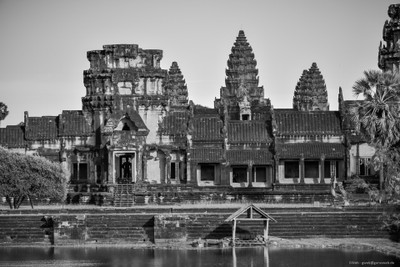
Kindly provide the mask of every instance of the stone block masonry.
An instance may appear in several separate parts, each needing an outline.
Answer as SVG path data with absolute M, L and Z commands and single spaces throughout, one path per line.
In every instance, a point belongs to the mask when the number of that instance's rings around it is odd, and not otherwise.
M 151 209 L 138 208 L 126 209 L 75 210 L 2 211 L 0 215 L 0 245 L 18 245 L 23 244 L 36 245 L 74 245 L 97 244 L 122 244 L 148 246 L 188 242 L 200 239 L 215 239 L 230 238 L 232 234 L 232 225 L 223 221 L 237 209 L 229 208 L 220 209 L 212 208 L 173 208 L 162 207 Z M 381 229 L 382 224 L 379 217 L 387 210 L 365 207 L 340 209 L 330 208 L 269 208 L 264 210 L 276 219 L 278 223 L 270 223 L 269 235 L 281 238 L 304 238 L 317 237 L 340 238 L 389 238 L 389 233 Z M 238 223 L 237 237 L 244 239 L 250 239 L 262 234 L 263 225 L 256 222 Z M 47 223 L 50 217 L 54 222 L 52 227 Z M 30 212 L 30 214 L 18 214 L 16 213 Z M 42 219 L 47 217 L 47 222 Z

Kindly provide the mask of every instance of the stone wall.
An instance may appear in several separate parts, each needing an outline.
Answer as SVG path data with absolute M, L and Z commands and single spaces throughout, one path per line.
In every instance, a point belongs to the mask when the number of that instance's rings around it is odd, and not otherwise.
M 147 246 L 190 241 L 201 239 L 215 239 L 230 238 L 232 234 L 232 225 L 224 220 L 237 209 L 229 208 L 223 209 L 191 208 L 171 208 L 162 207 L 150 209 L 138 209 L 68 210 L 50 211 L 42 210 L 34 211 L 29 214 L 15 214 L 21 211 L 0 212 L 0 245 L 19 244 L 71 245 L 84 244 L 130 244 Z M 264 209 L 278 222 L 269 224 L 269 235 L 284 238 L 330 237 L 335 238 L 349 237 L 354 238 L 388 238 L 389 234 L 381 229 L 382 223 L 379 217 L 388 210 L 365 207 L 340 209 L 328 208 L 313 208 L 276 208 Z M 258 222 L 240 222 L 237 226 L 237 237 L 244 239 L 253 238 L 263 233 L 263 224 Z M 50 218 L 55 222 L 52 226 Z

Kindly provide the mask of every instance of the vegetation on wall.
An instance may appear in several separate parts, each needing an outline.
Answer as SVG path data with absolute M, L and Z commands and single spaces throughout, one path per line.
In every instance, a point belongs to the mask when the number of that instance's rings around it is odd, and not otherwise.
M 50 161 L 42 157 L 26 155 L 11 152 L 5 149 L 0 147 L 0 196 L 6 197 L 6 199 L 11 209 L 18 209 L 23 201 L 28 198 L 33 209 L 33 199 L 44 199 L 48 198 L 59 201 L 64 200 L 67 189 L 67 182 L 66 175 L 61 165 Z

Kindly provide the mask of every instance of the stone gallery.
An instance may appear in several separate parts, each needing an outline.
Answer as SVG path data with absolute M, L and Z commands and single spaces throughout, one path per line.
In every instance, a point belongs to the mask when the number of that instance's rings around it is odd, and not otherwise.
M 243 31 L 239 31 L 228 58 L 225 74 L 225 85 L 220 88 L 220 97 L 215 99 L 213 108 L 204 107 L 189 101 L 188 90 L 184 77 L 177 63 L 173 61 L 169 70 L 160 68 L 163 50 L 144 49 L 135 44 L 104 45 L 102 50 L 88 51 L 87 56 L 90 66 L 83 74 L 86 95 L 82 99 L 82 110 L 64 110 L 56 116 L 31 117 L 25 111 L 23 124 L 0 128 L 0 145 L 14 151 L 42 156 L 65 165 L 69 172 L 71 185 L 88 187 L 106 185 L 111 188 L 121 184 L 173 185 L 178 184 L 196 187 L 251 188 L 255 190 L 263 188 L 267 191 L 306 185 L 308 190 L 318 185 L 330 186 L 331 180 L 343 181 L 356 174 L 373 182 L 375 174 L 369 163 L 374 152 L 363 137 L 357 134 L 351 119 L 351 110 L 357 106 L 357 101 L 344 100 L 340 87 L 338 91 L 339 110 L 330 112 L 325 81 L 316 63 L 312 63 L 309 69 L 303 71 L 294 89 L 292 109 L 274 108 L 263 87 L 259 85 L 258 72 L 254 53 Z M 383 70 L 399 68 L 400 4 L 389 7 L 389 20 L 384 24 L 383 36 L 384 44 L 379 47 L 379 67 Z

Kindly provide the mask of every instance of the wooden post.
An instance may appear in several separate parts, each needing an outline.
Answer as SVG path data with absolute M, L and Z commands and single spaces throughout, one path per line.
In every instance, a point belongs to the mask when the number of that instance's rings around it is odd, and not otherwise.
M 233 267 L 237 267 L 237 260 L 235 248 L 232 248 L 232 252 L 233 262 Z
M 264 237 L 265 243 L 268 239 L 269 223 L 270 218 L 269 220 L 269 218 L 265 221 L 264 222 Z
M 232 236 L 232 246 L 235 247 L 236 230 L 236 219 L 233 220 Z

